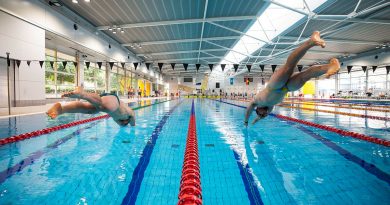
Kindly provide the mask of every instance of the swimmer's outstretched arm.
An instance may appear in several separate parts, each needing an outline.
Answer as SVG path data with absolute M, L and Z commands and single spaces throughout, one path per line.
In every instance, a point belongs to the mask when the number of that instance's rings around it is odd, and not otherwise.
M 250 102 L 249 106 L 248 106 L 246 111 L 244 123 L 246 127 L 248 125 L 248 121 L 251 114 L 254 109 L 255 105 L 254 101 Z

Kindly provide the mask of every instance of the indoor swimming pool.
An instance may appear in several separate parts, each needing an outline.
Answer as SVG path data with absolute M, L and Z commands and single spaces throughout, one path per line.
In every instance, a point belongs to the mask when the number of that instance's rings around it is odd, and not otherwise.
M 390 140 L 390 121 L 350 116 L 334 113 L 300 109 L 305 107 L 342 113 L 347 112 L 386 117 L 390 117 L 388 112 L 360 110 L 352 111 L 347 108 L 336 108 L 326 102 L 314 102 L 305 105 L 293 102 L 285 102 L 291 107 L 276 107 L 274 113 L 255 125 L 244 126 L 243 119 L 247 102 L 233 100 L 181 99 L 146 101 L 129 104 L 136 109 L 136 127 L 119 127 L 110 117 L 81 124 L 13 143 L 0 146 L 0 204 L 177 204 L 180 187 L 189 124 L 194 123 L 196 127 L 197 143 L 199 161 L 201 192 L 203 204 L 390 204 L 390 168 L 389 164 L 390 150 L 388 146 L 362 140 L 276 117 L 277 114 L 367 135 L 379 139 Z M 4 138 L 75 121 L 103 115 L 100 113 L 95 115 L 77 114 L 67 114 L 51 121 L 43 114 L 5 118 L 0 119 L 0 138 Z M 388 107 L 377 108 L 387 111 Z M 190 122 L 191 116 L 196 121 Z M 362 107 L 356 104 L 355 108 Z

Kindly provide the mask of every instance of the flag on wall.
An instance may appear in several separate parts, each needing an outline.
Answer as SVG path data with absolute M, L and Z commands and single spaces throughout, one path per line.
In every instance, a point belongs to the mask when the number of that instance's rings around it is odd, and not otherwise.
M 158 63 L 158 65 L 160 72 L 161 72 L 163 65 L 163 63 Z
M 237 72 L 239 64 L 233 64 L 233 65 L 235 72 Z
M 171 63 L 171 66 L 174 71 L 175 65 L 177 63 Z
M 201 65 L 202 64 L 195 64 L 196 68 L 197 72 L 198 71 Z
M 77 62 L 73 62 L 74 66 L 77 67 L 78 63 Z
M 375 71 L 377 67 L 378 66 L 372 66 L 373 72 L 375 72 Z
M 102 62 L 97 62 L 99 70 L 100 68 L 101 70 Z
M 213 69 L 213 64 L 208 64 L 209 67 L 212 72 Z
M 226 64 L 221 64 L 221 68 L 223 72 L 224 71 Z
M 40 67 L 42 68 L 44 61 L 39 61 Z
M 21 65 L 21 60 L 16 60 L 16 64 L 19 69 L 20 63 Z
M 123 62 L 122 61 L 121 65 L 124 70 L 125 67 L 125 63 Z
M 149 70 L 150 66 L 151 63 L 145 63 L 147 70 Z
M 366 72 L 367 66 L 361 66 L 363 71 Z
M 110 69 L 112 70 L 114 63 L 115 62 L 109 62 Z
M 253 65 L 248 64 L 246 66 L 248 70 L 249 73 L 251 69 L 251 67 Z
M 62 63 L 64 68 L 66 68 L 67 62 L 68 61 L 63 61 Z
M 390 70 L 390 66 L 386 66 L 387 74 L 389 74 Z
M 85 62 L 87 69 L 89 69 L 90 63 L 91 62 Z
M 184 66 L 185 71 L 187 71 L 188 65 L 188 63 L 183 63 L 183 68 Z
M 259 65 L 262 72 L 264 71 L 264 69 L 265 65 Z
M 138 63 L 133 63 L 135 70 L 137 69 Z
M 30 66 L 31 62 L 30 60 L 27 60 L 27 65 Z
M 347 70 L 349 74 L 350 73 L 353 66 L 347 66 Z
M 277 66 L 278 65 L 271 65 L 272 70 L 273 74 L 275 70 Z

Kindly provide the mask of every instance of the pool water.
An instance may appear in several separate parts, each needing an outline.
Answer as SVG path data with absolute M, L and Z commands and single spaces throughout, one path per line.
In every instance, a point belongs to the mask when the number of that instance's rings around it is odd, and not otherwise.
M 390 183 L 389 148 L 296 123 L 289 122 L 270 116 L 255 125 L 243 126 L 244 108 L 232 104 L 245 105 L 245 102 L 229 101 L 230 104 L 210 99 L 194 99 L 200 166 L 203 204 L 390 204 Z M 0 146 L 0 204 L 177 204 L 186 139 L 191 112 L 192 99 L 177 99 L 153 105 L 150 101 L 141 103 L 152 105 L 136 110 L 136 127 L 120 127 L 110 118 L 80 125 L 15 143 Z M 277 113 L 383 138 L 390 139 L 387 122 L 373 120 L 363 123 L 355 117 L 345 120 L 344 116 L 326 113 L 301 111 L 296 109 L 276 108 Z M 35 116 L 24 116 L 14 119 L 17 123 L 8 123 L 0 120 L 1 138 L 76 120 L 88 118 L 93 116 L 69 114 L 55 120 L 49 120 L 43 114 Z M 133 103 L 132 107 L 140 106 Z

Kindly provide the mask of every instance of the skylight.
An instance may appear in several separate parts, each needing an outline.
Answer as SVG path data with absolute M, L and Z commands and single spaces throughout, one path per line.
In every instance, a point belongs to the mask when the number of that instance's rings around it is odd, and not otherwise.
M 258 18 L 254 23 L 235 45 L 228 53 L 221 62 L 223 64 L 230 64 L 227 70 L 232 67 L 231 64 L 241 62 L 248 57 L 258 60 L 258 57 L 253 53 L 262 47 L 268 42 L 270 42 L 284 31 L 296 23 L 306 15 L 293 10 L 294 9 L 305 13 L 309 13 L 314 10 L 328 0 L 275 0 L 270 5 Z M 292 9 L 285 8 L 276 4 L 279 3 Z

